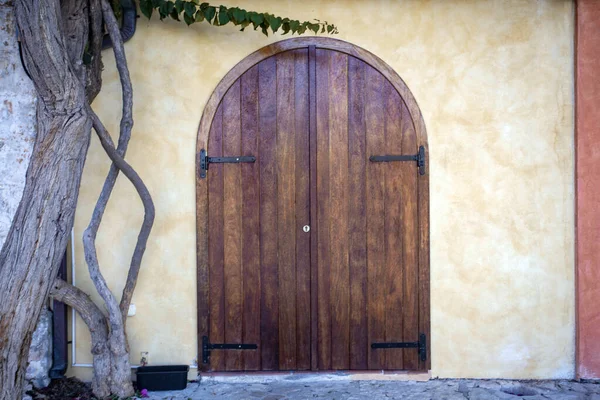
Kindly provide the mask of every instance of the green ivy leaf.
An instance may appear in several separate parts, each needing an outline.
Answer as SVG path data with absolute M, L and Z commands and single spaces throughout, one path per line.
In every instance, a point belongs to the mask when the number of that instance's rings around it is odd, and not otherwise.
M 150 19 L 153 13 L 154 9 L 153 5 L 151 0 L 141 0 L 140 3 L 140 9 L 143 15 Z
M 251 12 L 252 13 L 249 13 L 250 20 L 253 24 L 255 31 L 257 28 L 264 20 L 263 16 L 260 14 Z
M 183 11 L 184 5 L 184 4 L 183 0 L 175 0 L 175 9 L 176 9 L 178 14 L 179 14 Z
M 160 16 L 160 18 L 161 20 L 167 17 L 169 14 L 167 6 L 167 2 L 162 2 L 159 7 L 158 9 Z
M 191 19 L 193 19 L 195 11 L 196 11 L 196 6 L 194 3 L 190 2 L 187 2 L 184 4 L 184 8 L 185 14 L 186 15 Z
M 184 13 L 183 16 L 185 22 L 188 26 L 195 22 L 194 18 L 189 16 L 187 13 Z
M 216 26 L 226 25 L 230 22 L 236 25 L 241 25 L 241 32 L 252 23 L 255 31 L 260 27 L 263 34 L 267 35 L 270 27 L 273 33 L 282 29 L 284 35 L 289 33 L 296 34 L 303 34 L 311 30 L 316 34 L 321 33 L 338 34 L 337 26 L 319 20 L 307 21 L 302 22 L 280 17 L 267 13 L 249 12 L 238 7 L 229 8 L 220 4 L 218 8 L 206 2 L 200 3 L 201 0 L 139 0 L 141 13 L 150 19 L 154 10 L 158 11 L 161 21 L 168 16 L 179 21 L 181 16 L 188 25 L 206 20 Z M 120 0 L 111 0 L 115 2 Z
M 229 16 L 227 12 L 227 8 L 223 6 L 220 6 L 219 15 L 219 25 L 223 25 L 227 24 L 230 20 Z
M 270 22 L 270 25 L 274 34 L 278 30 L 282 23 L 282 19 L 279 17 L 275 17 L 277 18 L 272 18 Z
M 262 33 L 268 37 L 268 29 L 269 25 L 267 21 L 264 21 L 261 25 L 260 24 L 261 28 Z
M 245 20 L 239 24 L 243 27 L 239 30 L 243 32 L 248 25 L 249 27 L 250 22 L 247 20 Z
M 207 6 L 205 12 L 204 10 L 204 15 L 206 19 L 209 23 L 212 21 L 215 16 L 216 12 L 216 8 L 212 6 Z
M 237 24 L 241 24 L 246 18 L 246 11 L 238 8 L 235 8 L 232 13 L 233 19 Z
M 166 12 L 167 14 L 171 14 L 174 11 L 176 11 L 174 2 L 169 0 L 169 1 L 166 2 Z
M 267 24 L 267 27 L 270 26 L 271 18 L 275 17 L 271 14 L 265 13 L 261 15 L 263 16 L 263 22 Z

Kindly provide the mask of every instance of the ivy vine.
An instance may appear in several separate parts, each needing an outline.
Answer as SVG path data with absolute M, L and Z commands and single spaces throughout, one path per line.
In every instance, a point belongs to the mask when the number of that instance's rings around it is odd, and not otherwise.
M 241 31 L 252 24 L 255 31 L 259 28 L 267 37 L 269 28 L 274 33 L 281 29 L 284 35 L 288 33 L 295 34 L 303 34 L 308 31 L 319 33 L 337 34 L 338 30 L 336 26 L 325 21 L 314 20 L 314 22 L 294 20 L 277 16 L 272 14 L 247 11 L 238 7 L 213 6 L 208 3 L 201 3 L 197 0 L 140 0 L 140 10 L 149 20 L 152 16 L 154 11 L 157 11 L 161 20 L 169 17 L 180 22 L 182 18 L 188 26 L 194 23 L 205 21 L 212 25 L 221 26 L 229 23 L 241 27 Z

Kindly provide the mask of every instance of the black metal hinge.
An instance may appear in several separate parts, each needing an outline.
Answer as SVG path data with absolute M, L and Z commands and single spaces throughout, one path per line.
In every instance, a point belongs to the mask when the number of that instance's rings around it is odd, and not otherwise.
M 200 154 L 200 178 L 206 178 L 206 172 L 209 168 L 209 164 L 214 163 L 254 163 L 257 159 L 253 156 L 245 156 L 223 157 L 208 157 L 205 149 L 201 149 Z
M 418 350 L 419 357 L 421 361 L 426 361 L 427 357 L 427 343 L 425 334 L 421 333 L 419 336 L 419 342 L 394 342 L 374 343 L 370 344 L 372 349 L 379 349 L 402 348 L 417 348 Z
M 202 360 L 203 364 L 207 364 L 210 362 L 210 358 L 211 350 L 257 350 L 257 344 L 234 344 L 228 343 L 216 344 L 210 343 L 208 336 L 202 336 Z
M 394 155 L 372 156 L 368 159 L 373 162 L 381 162 L 404 161 L 416 161 L 418 166 L 420 175 L 425 175 L 425 151 L 424 146 L 420 146 L 417 155 Z

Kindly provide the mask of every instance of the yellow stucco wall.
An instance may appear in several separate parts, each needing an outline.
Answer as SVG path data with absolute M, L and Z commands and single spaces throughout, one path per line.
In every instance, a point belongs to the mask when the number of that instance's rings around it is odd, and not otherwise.
M 303 19 L 319 18 L 337 23 L 341 38 L 369 50 L 391 65 L 407 83 L 420 105 L 429 134 L 431 195 L 431 270 L 432 376 L 456 377 L 555 378 L 574 375 L 573 34 L 573 4 L 569 1 L 447 1 L 317 1 L 236 0 L 227 4 Z M 203 24 L 189 28 L 183 23 L 141 19 L 135 36 L 126 46 L 135 95 L 133 136 L 127 158 L 144 179 L 154 197 L 157 217 L 133 301 L 138 313 L 127 322 L 133 363 L 138 363 L 141 351 L 148 351 L 151 363 L 192 363 L 196 356 L 195 204 L 194 168 L 196 133 L 203 107 L 213 89 L 230 68 L 254 50 L 283 37 L 277 35 L 266 38 L 258 32 L 239 33 L 235 27 L 216 28 Z M 120 294 L 142 216 L 141 204 L 129 182 L 120 177 L 97 240 L 102 268 L 111 286 Z M 77 285 L 91 292 L 80 239 L 110 164 L 94 138 L 86 165 L 75 223 L 75 260 Z M 93 106 L 114 133 L 120 116 L 120 88 L 111 53 L 105 52 L 104 88 Z M 90 363 L 89 335 L 80 319 L 76 325 L 76 363 Z M 89 377 L 89 367 L 71 367 L 70 373 Z

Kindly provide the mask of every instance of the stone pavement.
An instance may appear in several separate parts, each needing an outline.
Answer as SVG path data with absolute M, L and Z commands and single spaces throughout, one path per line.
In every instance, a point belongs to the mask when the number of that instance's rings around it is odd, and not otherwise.
M 169 392 L 150 392 L 150 399 L 177 400 L 199 399 L 240 400 L 331 399 L 373 400 L 377 399 L 436 400 L 472 400 L 489 399 L 516 400 L 520 399 L 537 400 L 600 400 L 600 383 L 582 383 L 571 381 L 519 381 L 497 380 L 449 380 L 435 379 L 424 382 L 406 381 L 337 379 L 316 377 L 312 375 L 308 377 L 291 375 L 281 379 L 243 382 L 239 380 L 216 380 L 212 378 L 206 378 L 200 383 L 190 383 L 185 390 Z

